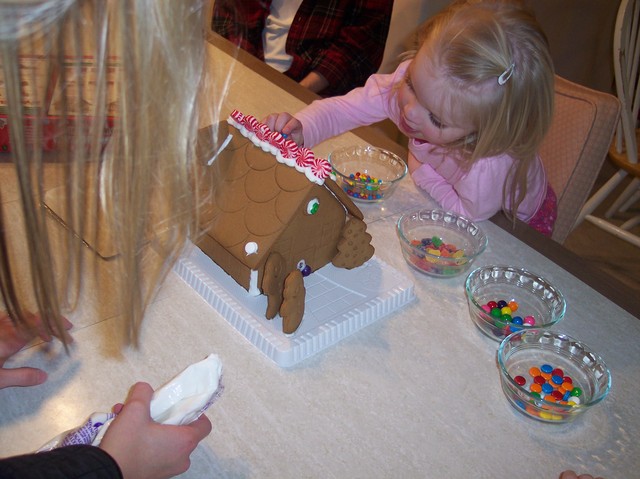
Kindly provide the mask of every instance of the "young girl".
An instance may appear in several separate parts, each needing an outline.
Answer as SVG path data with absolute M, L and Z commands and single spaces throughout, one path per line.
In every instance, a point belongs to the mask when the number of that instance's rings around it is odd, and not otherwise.
M 459 0 L 428 21 L 423 32 L 419 49 L 412 59 L 402 62 L 393 74 L 371 76 L 364 87 L 356 89 L 343 96 L 316 101 L 299 112 L 295 118 L 286 113 L 270 115 L 265 121 L 269 127 L 288 135 L 298 143 L 310 147 L 326 139 L 357 127 L 390 118 L 409 139 L 408 167 L 415 184 L 431 195 L 444 209 L 464 215 L 473 220 L 486 220 L 502 209 L 512 218 L 517 217 L 547 235 L 551 235 L 557 212 L 556 196 L 548 183 L 537 151 L 551 123 L 553 111 L 554 73 L 546 39 L 535 19 L 515 1 Z

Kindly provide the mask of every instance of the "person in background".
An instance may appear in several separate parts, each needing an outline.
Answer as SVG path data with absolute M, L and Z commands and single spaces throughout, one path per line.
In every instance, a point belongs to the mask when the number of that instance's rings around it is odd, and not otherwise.
M 382 61 L 394 0 L 247 0 L 240 2 L 229 0 L 215 0 L 212 29 L 277 70 L 284 73 L 308 89 L 325 97 L 344 94 L 354 88 L 363 85 L 368 77 L 377 71 Z
M 392 74 L 371 76 L 364 87 L 353 90 L 344 96 L 317 100 L 296 114 L 295 118 L 287 113 L 269 115 L 265 122 L 272 129 L 291 136 L 293 140 L 307 147 L 354 128 L 390 118 L 409 139 L 408 167 L 415 184 L 426 192 L 446 210 L 455 212 L 476 221 L 488 219 L 502 209 L 511 219 L 518 218 L 544 234 L 551 235 L 557 214 L 557 199 L 547 180 L 538 150 L 552 120 L 554 93 L 554 71 L 545 36 L 534 18 L 517 0 L 458 0 L 427 21 L 419 49 Z
M 0 88 L 11 136 L 11 153 L 5 153 L 15 170 L 18 187 L 0 182 L 0 199 L 16 196 L 23 222 L 16 219 L 0 200 L 0 386 L 34 386 L 47 380 L 46 372 L 31 368 L 4 369 L 5 361 L 36 335 L 47 341 L 55 337 L 67 347 L 72 340 L 66 315 L 82 296 L 82 286 L 91 271 L 82 259 L 89 253 L 82 239 L 94 245 L 98 229 L 108 231 L 119 256 L 110 264 L 114 272 L 95 291 L 108 292 L 122 309 L 124 343 L 138 345 L 144 312 L 165 276 L 184 249 L 197 226 L 195 222 L 202 199 L 196 196 L 195 149 L 201 91 L 210 90 L 204 34 L 210 18 L 205 18 L 206 0 L 181 0 L 176 2 L 79 0 L 0 0 Z M 190 467 L 189 455 L 212 428 L 206 415 L 186 426 L 165 426 L 150 420 L 151 386 L 140 382 L 132 387 L 125 403 L 113 407 L 118 414 L 99 446 L 72 446 L 0 460 L 0 477 L 58 478 L 89 477 L 162 478 L 180 474 Z M 49 218 L 43 204 L 48 161 L 54 161 L 64 175 L 60 215 L 74 233 L 61 236 L 52 230 L 61 226 Z M 55 131 L 54 139 L 45 128 L 49 88 L 38 88 L 38 79 L 63 81 L 56 105 L 63 119 L 84 112 L 83 120 Z M 32 75 L 27 59 L 39 58 L 42 76 Z M 55 140 L 56 153 L 43 153 L 43 144 Z M 24 117 L 30 114 L 32 129 L 24 128 Z M 105 127 L 113 114 L 113 132 Z M 209 112 L 214 121 L 219 117 L 216 111 Z M 89 57 L 94 67 L 85 68 Z M 40 105 L 27 111 L 26 106 Z

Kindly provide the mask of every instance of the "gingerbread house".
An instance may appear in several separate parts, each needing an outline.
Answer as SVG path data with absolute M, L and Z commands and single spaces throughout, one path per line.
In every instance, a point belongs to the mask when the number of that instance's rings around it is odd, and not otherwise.
M 337 267 L 350 269 L 361 265 L 373 255 L 374 250 L 360 210 L 331 178 L 331 168 L 326 160 L 315 157 L 310 150 L 299 147 L 276 132 L 272 132 L 253 117 L 234 111 L 227 121 L 200 131 L 198 146 L 203 189 L 209 197 L 199 216 L 200 235 L 197 244 L 204 252 L 251 295 L 265 294 L 268 300 L 265 318 L 272 319 L 279 313 L 283 320 L 283 331 L 290 334 L 297 329 L 303 317 L 305 296 L 304 277 L 330 263 Z

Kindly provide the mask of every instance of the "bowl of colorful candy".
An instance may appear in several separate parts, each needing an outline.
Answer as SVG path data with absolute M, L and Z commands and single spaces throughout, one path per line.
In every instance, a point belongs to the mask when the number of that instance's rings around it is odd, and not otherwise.
M 435 209 L 426 209 L 406 213 L 399 218 L 396 229 L 403 255 L 408 264 L 418 271 L 434 277 L 450 277 L 458 275 L 468 270 L 476 258 L 485 250 L 488 240 L 486 235 L 478 225 L 462 216 L 453 213 Z
M 569 422 L 603 400 L 608 394 L 611 384 L 611 374 L 601 357 L 585 344 L 561 332 L 538 329 L 528 329 L 513 333 L 504 339 L 498 348 L 497 357 L 503 391 L 511 405 L 527 416 L 544 422 L 557 423 Z
M 356 145 L 338 149 L 330 153 L 328 160 L 332 167 L 337 183 L 353 200 L 363 203 L 372 203 L 381 202 L 392 194 L 400 181 L 407 173 L 407 165 L 398 155 L 386 150 L 371 146 Z
M 566 302 L 562 293 L 546 279 L 523 268 L 499 265 L 486 265 L 476 269 L 469 274 L 465 283 L 466 294 L 471 317 L 475 325 L 485 334 L 496 341 L 500 341 L 513 332 L 535 328 L 546 329 L 555 325 L 563 319 L 566 311 Z

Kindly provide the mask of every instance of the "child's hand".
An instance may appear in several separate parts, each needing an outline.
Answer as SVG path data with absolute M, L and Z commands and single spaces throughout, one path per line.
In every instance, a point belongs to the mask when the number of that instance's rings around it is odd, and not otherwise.
M 286 113 L 279 113 L 269 114 L 263 122 L 273 131 L 277 131 L 281 133 L 294 141 L 300 146 L 304 146 L 304 138 L 302 128 L 302 124 L 294 117 L 290 114 L 285 112 Z
M 20 328 L 16 328 L 12 320 L 6 313 L 0 312 L 0 389 L 8 387 L 23 387 L 39 385 L 46 381 L 47 375 L 45 372 L 39 369 L 28 367 L 23 367 L 10 369 L 4 368 L 5 362 L 12 356 L 19 351 L 32 339 L 37 335 L 45 341 L 51 341 L 52 337 L 46 331 L 42 324 L 38 315 L 28 314 L 27 319 L 30 329 Z M 64 317 L 64 329 L 70 329 L 73 325 Z

